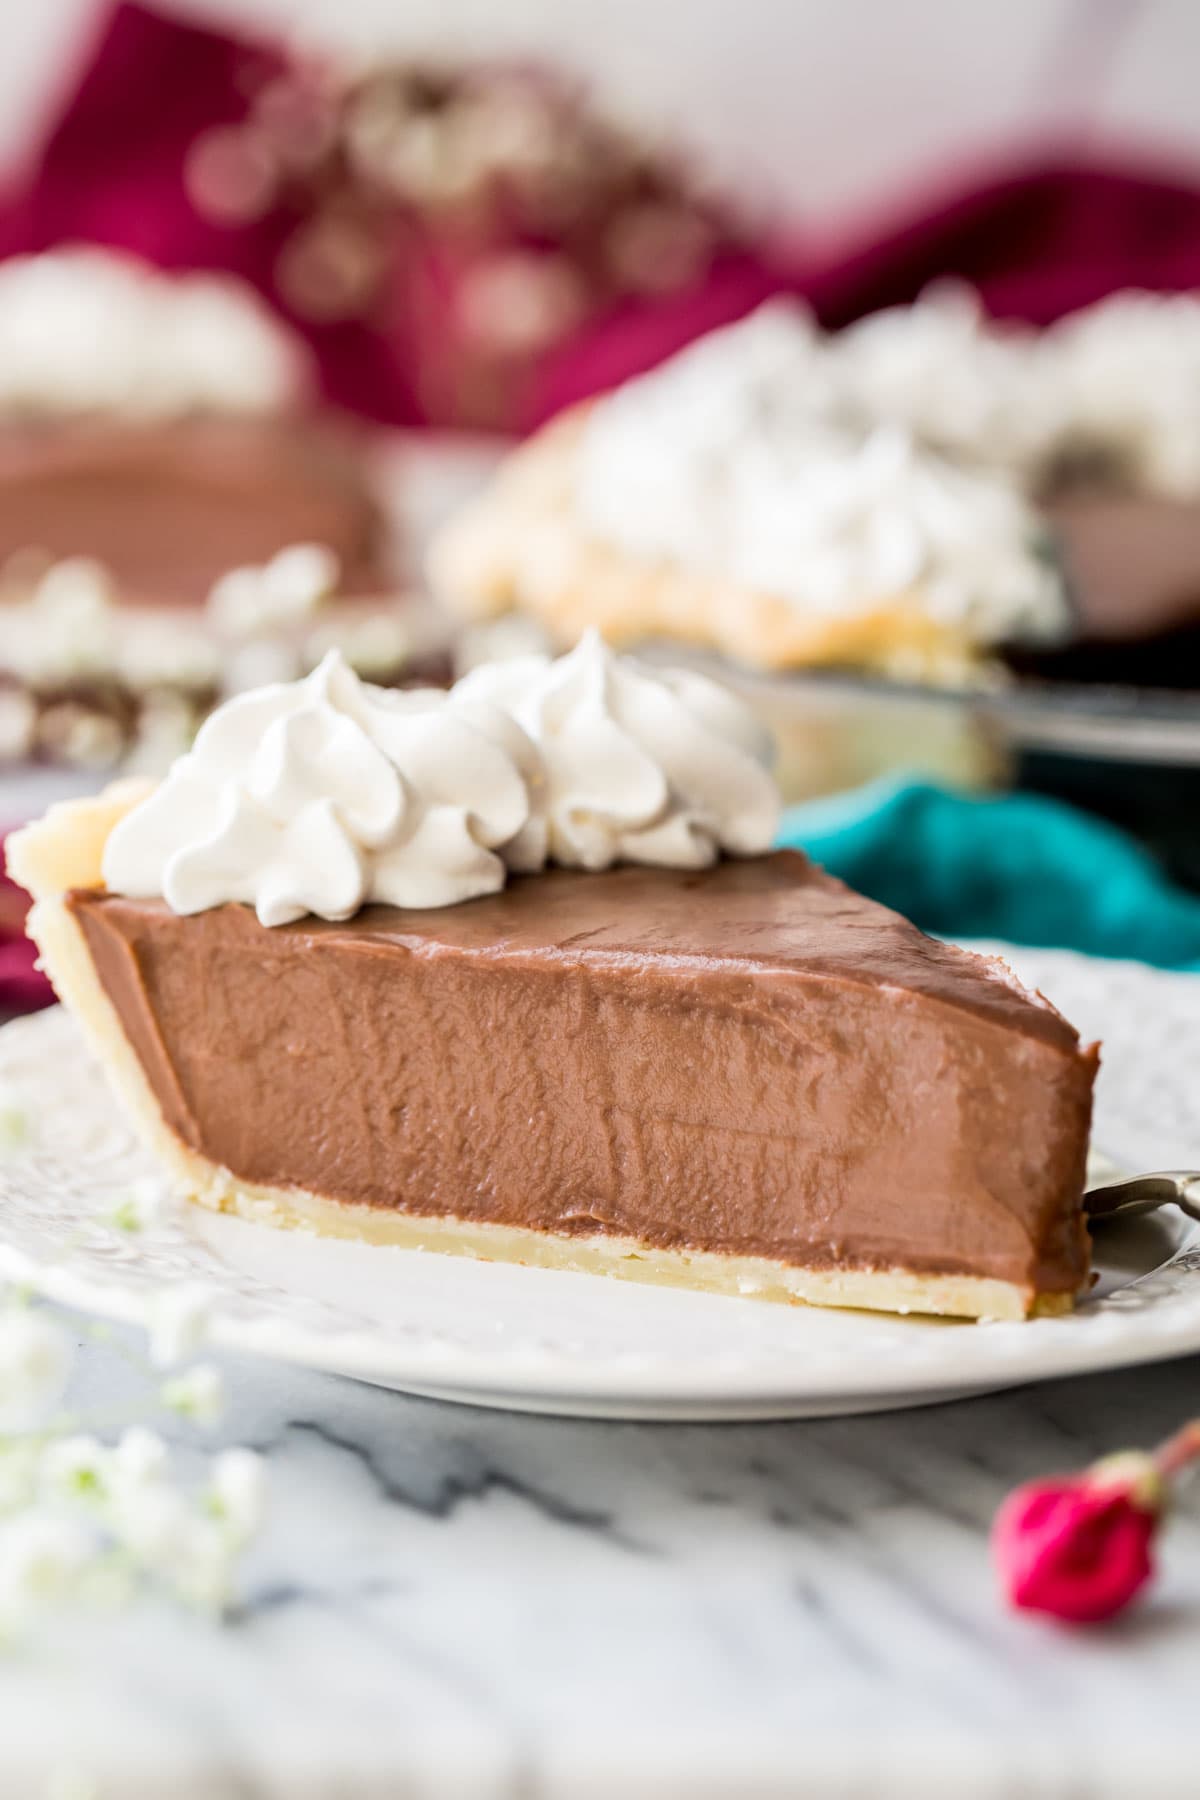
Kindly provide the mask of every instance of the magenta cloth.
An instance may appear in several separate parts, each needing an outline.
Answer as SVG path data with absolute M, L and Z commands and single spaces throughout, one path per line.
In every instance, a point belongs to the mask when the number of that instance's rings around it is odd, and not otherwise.
M 198 214 L 187 192 L 184 170 L 188 150 L 204 129 L 243 118 L 249 91 L 285 65 L 277 52 L 191 22 L 164 17 L 135 4 L 121 3 L 108 14 L 75 87 L 46 139 L 24 186 L 0 213 L 0 255 L 44 249 L 64 242 L 87 241 L 128 249 L 167 269 L 220 268 L 244 277 L 271 301 L 312 345 L 326 398 L 364 416 L 396 425 L 446 422 L 427 415 L 418 397 L 417 360 L 440 354 L 433 333 L 449 339 L 452 299 L 438 290 L 443 273 L 435 249 L 416 270 L 411 261 L 372 322 L 317 323 L 299 317 L 282 301 L 273 275 L 281 247 L 297 217 L 279 208 L 247 226 L 216 224 Z M 669 348 L 723 320 L 739 317 L 778 284 L 755 255 L 722 258 L 704 291 L 687 299 L 682 316 L 670 314 L 664 341 Z M 664 340 L 654 323 L 660 307 L 633 308 L 629 323 L 635 360 L 647 323 L 654 343 Z M 526 393 L 515 426 L 528 425 L 547 411 L 543 396 Z M 452 374 L 433 387 L 453 391 Z M 619 358 L 611 373 L 624 373 Z
M 132 249 L 164 267 L 228 268 L 249 280 L 298 326 L 314 348 L 327 397 L 376 420 L 399 424 L 440 423 L 436 404 L 418 399 L 417 369 L 443 358 L 449 373 L 432 391 L 453 393 L 454 292 L 436 292 L 437 260 L 415 282 L 408 267 L 371 322 L 315 324 L 297 319 L 281 302 L 273 276 L 279 248 L 296 220 L 278 210 L 247 226 L 224 226 L 199 217 L 187 196 L 183 172 L 187 149 L 205 128 L 243 117 L 248 86 L 282 67 L 278 51 L 124 2 L 107 14 L 77 82 L 21 190 L 0 213 L 0 255 L 83 239 Z M 1043 322 L 1125 285 L 1177 290 L 1200 285 L 1200 189 L 1175 176 L 1064 162 L 1005 173 L 942 196 L 833 261 L 819 259 L 801 239 L 786 250 L 768 243 L 719 259 L 703 288 L 666 299 L 632 303 L 583 328 L 545 361 L 514 404 L 513 428 L 526 427 L 565 405 L 657 362 L 704 330 L 741 315 L 772 291 L 807 295 L 827 324 L 837 325 L 882 305 L 911 300 L 931 278 L 950 272 L 976 284 L 995 313 Z M 424 296 L 415 310 L 410 289 Z
M 34 966 L 37 950 L 24 931 L 24 918 L 29 905 L 29 896 L 5 874 L 0 873 L 0 1015 L 22 1014 L 38 1010 L 54 1003 L 54 994 L 47 979 Z M 0 870 L 3 865 L 4 840 L 0 837 Z

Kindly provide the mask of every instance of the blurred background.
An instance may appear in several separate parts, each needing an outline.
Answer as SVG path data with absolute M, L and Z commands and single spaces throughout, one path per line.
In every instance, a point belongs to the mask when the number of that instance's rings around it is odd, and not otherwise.
M 959 6 L 952 0 L 913 0 L 887 7 L 822 0 L 690 0 L 607 0 L 603 6 L 556 4 L 554 0 L 405 0 L 162 0 L 160 14 L 277 41 L 289 37 L 363 57 L 538 59 L 584 80 L 596 98 L 650 131 L 661 131 L 703 160 L 711 175 L 802 228 L 835 237 L 856 229 L 879 208 L 968 170 L 976 159 L 1028 154 L 1047 144 L 1161 156 L 1193 173 L 1200 146 L 1193 86 L 1200 26 L 1189 0 L 1013 0 L 1001 10 Z M 5 26 L 0 149 L 10 166 L 31 154 L 48 109 L 60 101 L 104 15 L 94 0 L 52 0 L 38 8 L 14 9 Z
M 1200 202 L 1200 12 L 1187 0 L 1014 0 L 1002 9 L 860 0 L 612 0 L 592 8 L 532 0 L 158 0 L 153 6 L 53 0 L 5 16 L 0 88 L 0 824 L 125 771 L 157 773 L 224 694 L 303 672 L 335 645 L 372 680 L 442 684 L 481 658 L 567 648 L 585 628 L 721 675 L 750 696 L 777 733 L 791 838 L 932 929 L 994 934 L 1179 964 L 1200 959 Z M 9 895 L 6 978 L 41 999 Z M 723 536 L 700 531 L 716 480 Z M 853 579 L 850 600 L 817 592 Z

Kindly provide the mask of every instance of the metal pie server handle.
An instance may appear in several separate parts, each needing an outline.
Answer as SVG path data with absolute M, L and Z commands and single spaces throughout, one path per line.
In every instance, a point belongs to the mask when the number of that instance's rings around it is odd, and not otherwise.
M 1084 1197 L 1084 1210 L 1090 1222 L 1151 1211 L 1166 1205 L 1175 1204 L 1190 1218 L 1200 1221 L 1200 1170 L 1149 1173 L 1100 1185 L 1089 1190 Z

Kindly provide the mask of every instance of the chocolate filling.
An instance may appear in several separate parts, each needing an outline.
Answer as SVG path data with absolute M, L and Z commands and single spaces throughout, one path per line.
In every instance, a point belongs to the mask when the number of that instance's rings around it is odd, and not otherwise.
M 241 905 L 181 919 L 163 904 L 79 891 L 68 897 L 99 974 L 171 1127 L 186 1144 L 248 1182 L 311 1190 L 332 1199 L 570 1234 L 626 1234 L 652 1245 L 777 1258 L 796 1265 L 993 1276 L 1037 1292 L 1076 1291 L 1087 1273 L 1087 1244 L 1080 1203 L 1096 1055 L 1055 1011 L 988 964 L 936 941 L 787 852 L 696 873 L 629 867 L 598 875 L 560 871 L 512 881 L 503 893 L 431 912 L 369 906 L 344 925 L 311 920 L 268 931 Z
M 33 547 L 57 559 L 82 554 L 104 563 L 123 598 L 133 602 L 197 604 L 228 568 L 262 562 L 293 542 L 326 544 L 340 559 L 343 594 L 373 593 L 386 586 L 384 523 L 367 484 L 360 452 L 340 432 L 312 419 L 197 417 L 155 425 L 96 420 L 4 425 L 0 430 L 0 560 Z

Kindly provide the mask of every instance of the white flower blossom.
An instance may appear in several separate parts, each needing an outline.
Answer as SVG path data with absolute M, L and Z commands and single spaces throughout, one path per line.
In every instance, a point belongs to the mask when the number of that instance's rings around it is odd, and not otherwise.
M 165 1482 L 130 1492 L 113 1518 L 113 1531 L 122 1546 L 147 1573 L 160 1579 L 190 1605 L 206 1611 L 219 1611 L 228 1603 L 232 1589 L 234 1564 L 239 1544 L 221 1522 L 200 1516 L 182 1493 Z
M 43 1311 L 18 1306 L 0 1314 L 0 1431 L 28 1430 L 41 1423 L 60 1400 L 71 1370 L 73 1350 L 65 1330 Z
M 164 1405 L 181 1416 L 203 1426 L 209 1426 L 218 1422 L 223 1411 L 225 1398 L 223 1381 L 219 1370 L 212 1364 L 200 1363 L 165 1382 L 161 1390 L 161 1397 Z
M 231 1540 L 238 1546 L 245 1544 L 259 1529 L 265 1512 L 267 1475 L 264 1459 L 254 1451 L 243 1448 L 234 1448 L 221 1453 L 214 1462 L 207 1497 L 210 1510 L 224 1525 Z
M 68 1598 L 92 1564 L 97 1550 L 94 1536 L 79 1525 L 44 1512 L 34 1511 L 23 1515 L 0 1527 L 0 1627 L 19 1628 L 39 1608 Z
M 82 1434 L 56 1440 L 44 1449 L 39 1460 L 40 1487 L 50 1497 L 94 1504 L 106 1498 L 109 1492 L 112 1453 L 94 1436 Z
M 160 1368 L 172 1367 L 197 1351 L 205 1340 L 210 1325 L 213 1291 L 203 1283 L 181 1283 L 162 1290 L 153 1297 L 148 1309 L 147 1326 L 150 1338 L 150 1355 L 153 1363 Z
M 113 1445 L 90 1432 L 56 1430 L 51 1417 L 71 1371 L 72 1347 L 68 1332 L 48 1313 L 24 1305 L 0 1306 L 0 1641 L 26 1633 L 45 1609 L 65 1602 L 112 1610 L 152 1586 L 205 1613 L 219 1614 L 230 1602 L 239 1554 L 262 1522 L 266 1472 L 258 1454 L 235 1448 L 217 1455 L 198 1484 L 176 1481 L 167 1444 L 145 1425 L 130 1425 Z M 211 1306 L 210 1290 L 194 1285 L 167 1290 L 156 1297 L 148 1321 L 156 1362 L 174 1362 L 204 1336 Z M 162 1381 L 157 1400 L 193 1422 L 212 1423 L 219 1414 L 223 1396 L 222 1376 L 212 1364 L 198 1363 Z
M 131 1426 L 125 1430 L 110 1457 L 109 1477 L 114 1497 L 118 1503 L 131 1493 L 164 1480 L 169 1469 L 169 1455 L 166 1444 L 156 1433 L 143 1426 Z

